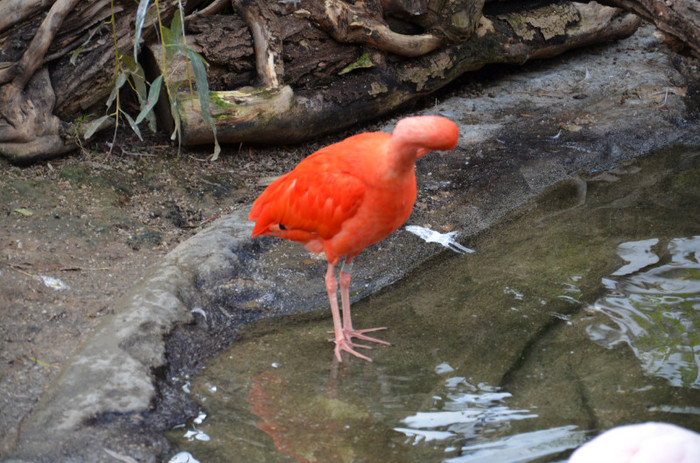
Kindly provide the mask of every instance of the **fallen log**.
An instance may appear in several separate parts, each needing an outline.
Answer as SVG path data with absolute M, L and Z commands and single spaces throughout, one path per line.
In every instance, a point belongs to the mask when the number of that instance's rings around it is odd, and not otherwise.
M 466 72 L 476 70 L 490 63 L 522 64 L 529 60 L 552 57 L 574 48 L 629 36 L 640 24 L 640 18 L 616 8 L 605 7 L 595 3 L 563 2 L 520 11 L 483 16 L 475 33 L 469 40 L 444 47 L 430 53 L 410 59 L 388 55 L 372 48 L 360 50 L 351 45 L 320 40 L 319 31 L 298 24 L 292 19 L 284 20 L 283 58 L 285 62 L 284 86 L 275 88 L 242 88 L 236 91 L 216 90 L 211 93 L 210 103 L 219 141 L 226 143 L 292 143 L 340 130 L 390 112 L 402 105 L 435 91 Z M 230 23 L 224 27 L 210 28 L 194 24 L 188 40 L 210 61 L 211 86 L 215 88 L 236 80 L 240 71 L 230 72 L 225 69 L 226 64 L 242 71 L 248 83 L 255 64 L 252 43 L 230 17 L 217 17 L 216 23 Z M 176 94 L 181 121 L 183 145 L 212 144 L 213 132 L 201 115 L 197 95 L 183 91 Z M 238 34 L 236 51 L 249 50 L 233 59 L 222 58 L 221 48 L 211 52 L 206 48 L 223 29 Z M 228 49 L 231 42 L 218 36 L 218 42 Z M 185 66 L 180 66 L 182 73 L 172 79 L 186 79 Z M 160 54 L 156 45 L 151 52 L 156 62 Z
M 578 47 L 631 35 L 640 22 L 635 16 L 596 3 L 483 1 L 479 0 L 328 0 L 324 2 L 265 2 L 261 0 L 235 0 L 232 14 L 211 16 L 229 3 L 219 0 L 187 18 L 187 44 L 202 54 L 209 64 L 207 79 L 211 91 L 210 104 L 220 142 L 291 143 L 335 131 L 378 116 L 443 87 L 462 74 L 490 63 L 523 63 L 531 59 L 553 56 Z M 59 0 L 50 5 L 39 1 L 17 2 L 13 0 L 0 4 L 0 42 L 11 46 L 0 47 L 0 154 L 19 164 L 56 156 L 74 149 L 88 122 L 106 114 L 105 104 L 115 85 L 115 56 L 128 56 L 134 46 L 134 24 L 138 2 L 93 0 L 86 2 Z M 150 46 L 153 63 L 150 77 L 165 73 L 171 90 L 186 82 L 174 95 L 181 120 L 181 142 L 190 145 L 213 143 L 212 128 L 203 120 L 196 94 L 191 95 L 186 63 L 163 63 L 156 45 Z M 152 3 L 141 38 L 148 44 L 156 39 L 157 16 L 166 25 L 177 10 L 176 3 L 160 3 L 160 16 Z M 158 109 L 160 127 L 172 132 L 173 121 L 167 97 Z M 188 13 L 201 2 L 187 2 Z

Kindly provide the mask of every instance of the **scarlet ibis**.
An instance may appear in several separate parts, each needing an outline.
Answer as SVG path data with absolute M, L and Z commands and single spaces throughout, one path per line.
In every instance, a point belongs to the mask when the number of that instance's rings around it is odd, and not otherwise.
M 328 263 L 325 281 L 333 318 L 335 355 L 340 362 L 342 350 L 367 361 L 372 360 L 354 349 L 370 347 L 353 342 L 353 338 L 381 344 L 390 344 L 365 334 L 387 328 L 354 329 L 351 320 L 349 289 L 353 259 L 367 247 L 382 240 L 403 224 L 410 215 L 416 199 L 415 161 L 433 150 L 450 150 L 456 147 L 459 134 L 458 126 L 448 118 L 437 116 L 418 116 L 400 119 L 392 134 L 380 132 L 362 133 L 320 149 L 303 160 L 291 171 L 272 182 L 253 204 L 248 220 L 255 221 L 253 236 L 267 235 L 303 243 L 309 251 L 317 253 L 324 252 Z M 341 321 L 337 298 L 339 281 L 343 316 Z M 335 276 L 335 267 L 344 258 L 337 282 Z

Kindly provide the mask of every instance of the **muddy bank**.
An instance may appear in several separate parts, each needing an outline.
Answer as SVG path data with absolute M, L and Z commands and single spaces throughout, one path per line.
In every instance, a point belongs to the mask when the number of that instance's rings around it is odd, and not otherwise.
M 316 310 L 319 317 L 327 317 L 322 262 L 310 259 L 299 246 L 270 239 L 249 240 L 250 225 L 245 220 L 250 200 L 263 189 L 252 178 L 277 174 L 282 168 L 273 165 L 267 175 L 259 165 L 253 175 L 239 178 L 246 189 L 233 187 L 219 198 L 213 194 L 202 209 L 221 207 L 222 218 L 206 220 L 220 214 L 204 212 L 195 229 L 205 229 L 166 254 L 153 246 L 137 260 L 126 250 L 135 246 L 111 237 L 125 261 L 123 277 L 145 276 L 119 297 L 105 300 L 101 310 L 92 309 L 93 301 L 74 302 L 69 293 L 41 293 L 36 307 L 49 307 L 55 294 L 65 294 L 62 304 L 75 303 L 82 332 L 66 344 L 66 352 L 51 359 L 22 352 L 24 340 L 14 334 L 24 323 L 18 321 L 2 334 L 16 344 L 16 356 L 48 363 L 50 372 L 38 381 L 42 386 L 53 380 L 38 404 L 34 403 L 42 391 L 34 387 L 24 406 L 15 408 L 15 417 L 27 416 L 17 434 L 8 415 L 3 415 L 8 461 L 115 461 L 105 449 L 143 461 L 155 461 L 174 452 L 160 432 L 194 415 L 196 408 L 183 391 L 189 376 L 219 350 L 232 343 L 241 324 L 266 317 Z M 458 230 L 464 243 L 546 187 L 584 170 L 602 170 L 672 143 L 700 144 L 698 129 L 698 82 L 687 79 L 698 74 L 697 64 L 673 55 L 656 42 L 651 28 L 646 27 L 627 40 L 582 51 L 519 69 L 498 69 L 500 75 L 477 74 L 488 79 L 478 83 L 469 78 L 422 113 L 446 115 L 459 123 L 462 135 L 458 148 L 451 153 L 426 156 L 417 167 L 419 198 L 409 224 L 428 226 L 438 231 Z M 357 258 L 352 296 L 359 299 L 397 280 L 425 259 L 438 258 L 442 249 L 401 230 Z M 25 255 L 15 249 L 4 251 L 13 267 L 2 268 L 5 288 L 21 283 L 16 267 Z M 36 266 L 48 254 L 63 257 L 62 238 L 55 238 L 52 250 L 36 252 Z M 23 215 L 14 209 L 31 208 L 19 204 L 6 216 L 9 230 Z M 96 293 L 109 285 L 109 279 L 91 272 Z M 99 243 L 80 252 L 85 259 L 103 251 Z M 86 223 L 102 212 L 98 203 L 84 214 Z M 228 163 L 238 162 L 248 154 L 232 151 Z M 15 377 L 30 384 L 29 373 L 17 369 Z M 9 392 L 16 393 L 10 375 L 2 373 Z M 396 120 L 370 128 L 389 131 Z M 10 294 L 7 303 L 16 305 L 24 296 Z M 40 274 L 35 267 L 19 266 L 19 271 Z M 130 225 L 130 236 L 139 236 L 137 225 Z M 134 262 L 150 267 L 144 276 Z M 79 340 L 85 342 L 69 359 Z M 10 318 L 22 321 L 23 312 Z M 173 223 L 163 220 L 163 231 Z

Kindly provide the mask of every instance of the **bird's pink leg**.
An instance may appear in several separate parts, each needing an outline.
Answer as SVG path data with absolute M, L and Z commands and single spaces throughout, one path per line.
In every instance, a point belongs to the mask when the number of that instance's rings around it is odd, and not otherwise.
M 342 363 L 341 351 L 345 351 L 351 354 L 368 361 L 373 361 L 368 357 L 363 355 L 353 350 L 353 347 L 367 347 L 354 344 L 350 340 L 344 333 L 341 321 L 337 299 L 337 294 L 338 284 L 335 277 L 334 265 L 329 262 L 327 272 L 325 279 L 327 291 L 330 303 L 333 320 L 335 337 L 333 340 L 335 343 L 335 355 L 338 361 Z
M 339 273 L 339 277 L 341 297 L 343 317 L 343 331 L 346 339 L 349 341 L 354 338 L 386 345 L 391 345 L 391 343 L 378 339 L 364 335 L 365 333 L 388 329 L 386 327 L 382 327 L 358 330 L 353 329 L 351 317 L 349 294 L 349 288 L 351 279 L 352 259 L 346 259 L 343 264 Z

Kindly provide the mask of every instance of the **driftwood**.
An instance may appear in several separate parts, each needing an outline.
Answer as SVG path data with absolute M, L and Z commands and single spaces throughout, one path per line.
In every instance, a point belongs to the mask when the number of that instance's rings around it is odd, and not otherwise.
M 47 69 L 42 66 L 44 57 L 65 18 L 75 6 L 78 0 L 58 0 L 51 8 L 39 26 L 27 48 L 14 64 L 0 69 L 0 111 L 3 116 L 0 125 L 2 151 L 11 153 L 20 152 L 24 155 L 33 158 L 47 151 L 59 154 L 74 148 L 63 137 L 61 131 L 63 127 L 60 120 L 53 114 L 55 98 Z M 15 5 L 17 15 L 33 14 L 41 8 L 38 2 L 29 2 L 23 7 Z M 1 26 L 9 27 L 5 21 Z
M 622 8 L 636 14 L 654 24 L 661 31 L 672 37 L 678 43 L 687 45 L 695 57 L 700 58 L 700 2 L 696 1 L 668 0 L 601 0 L 601 3 Z
M 475 32 L 469 39 L 450 44 L 445 34 L 427 33 L 418 35 L 422 44 L 398 38 L 391 43 L 381 45 L 395 52 L 402 51 L 404 58 L 370 47 L 359 48 L 350 43 L 329 40 L 323 30 L 309 27 L 306 19 L 321 13 L 306 11 L 304 17 L 293 14 L 282 21 L 282 59 L 284 63 L 283 84 L 225 90 L 234 86 L 244 86 L 253 80 L 255 58 L 250 35 L 240 33 L 242 22 L 234 17 L 193 18 L 189 26 L 188 43 L 194 44 L 212 66 L 210 84 L 214 90 L 211 97 L 212 114 L 217 124 L 218 140 L 224 142 L 290 143 L 338 130 L 391 111 L 405 103 L 439 89 L 462 74 L 495 62 L 521 64 L 531 59 L 551 57 L 573 48 L 630 35 L 640 23 L 636 16 L 594 3 L 561 2 L 530 9 L 484 15 L 473 25 Z M 197 96 L 183 91 L 177 95 L 182 120 L 183 144 L 209 144 L 213 138 L 212 131 L 202 118 Z M 234 42 L 236 51 L 248 50 L 234 59 L 225 52 Z M 363 19 L 360 27 L 366 32 L 370 21 Z M 424 48 L 427 52 L 414 57 L 416 48 Z M 152 54 L 156 60 L 161 55 L 156 45 Z M 432 51 L 435 41 L 444 45 Z M 187 79 L 184 73 L 173 79 Z M 347 39 L 334 31 L 334 37 Z
M 54 157 L 76 148 L 81 125 L 75 121 L 88 113 L 105 114 L 104 103 L 114 87 L 115 46 L 119 54 L 128 54 L 133 46 L 135 8 L 133 1 L 115 0 L 113 9 L 107 0 L 84 2 L 73 0 L 57 0 L 52 4 L 43 0 L 8 0 L 0 3 L 0 154 L 16 163 L 27 163 L 39 159 Z M 177 5 L 163 7 L 162 16 L 166 19 L 171 18 Z M 153 27 L 144 29 L 146 40 L 153 35 Z M 113 13 L 115 18 L 114 31 L 108 22 Z
M 572 48 L 625 36 L 635 30 L 639 21 L 629 14 L 593 3 L 495 1 L 471 0 L 336 0 L 312 1 L 216 0 L 197 13 L 199 0 L 186 1 L 188 43 L 207 59 L 212 112 L 217 122 L 219 141 L 292 142 L 340 129 L 389 111 L 417 97 L 435 91 L 463 73 L 495 62 L 522 63 L 530 59 L 552 56 Z M 0 154 L 18 163 L 60 155 L 74 148 L 87 122 L 106 113 L 104 103 L 114 87 L 116 55 L 132 54 L 137 2 L 122 0 L 57 0 L 52 3 L 41 0 L 6 0 L 0 3 Z M 661 30 L 680 38 L 693 53 L 698 53 L 698 13 L 692 3 L 679 0 L 604 0 L 651 19 Z M 212 143 L 211 129 L 202 121 L 197 98 L 182 90 L 176 94 L 182 117 L 182 142 L 190 144 Z M 147 54 L 154 57 L 151 68 L 155 76 L 162 68 L 155 44 L 155 4 L 151 4 L 141 41 L 152 46 Z M 159 2 L 163 23 L 169 26 L 178 2 Z M 171 131 L 170 105 L 160 105 L 160 125 Z M 168 63 L 168 79 L 186 79 L 175 63 Z M 231 3 L 234 12 L 225 16 L 217 13 Z

